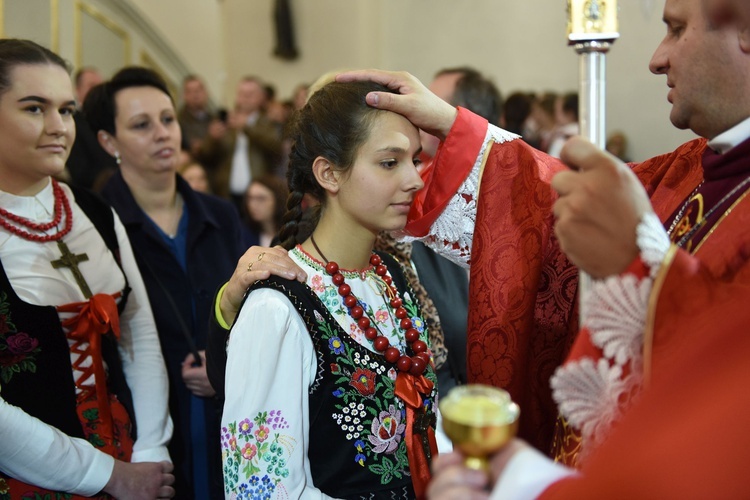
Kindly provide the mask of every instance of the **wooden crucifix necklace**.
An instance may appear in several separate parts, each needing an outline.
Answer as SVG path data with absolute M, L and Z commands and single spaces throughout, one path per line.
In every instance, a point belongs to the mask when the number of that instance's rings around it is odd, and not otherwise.
M 51 262 L 53 268 L 58 269 L 65 267 L 70 268 L 76 282 L 84 295 L 89 300 L 93 295 L 85 279 L 78 266 L 79 263 L 89 260 L 87 254 L 74 254 L 61 239 L 56 241 L 56 242 L 61 252 L 61 258 Z

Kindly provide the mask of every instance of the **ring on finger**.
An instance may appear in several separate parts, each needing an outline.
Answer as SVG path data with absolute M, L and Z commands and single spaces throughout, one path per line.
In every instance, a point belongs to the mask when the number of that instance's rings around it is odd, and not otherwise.
M 252 270 L 252 268 L 255 262 L 252 262 L 248 264 L 247 268 L 247 272 L 251 272 Z

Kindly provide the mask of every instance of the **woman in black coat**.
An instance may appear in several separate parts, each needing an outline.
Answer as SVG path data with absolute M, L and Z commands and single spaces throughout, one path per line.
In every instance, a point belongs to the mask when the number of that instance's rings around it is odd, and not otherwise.
M 204 352 L 212 298 L 216 288 L 230 276 L 241 253 L 239 218 L 235 208 L 223 200 L 196 192 L 175 172 L 181 137 L 173 102 L 163 81 L 155 72 L 144 68 L 130 67 L 120 71 L 110 81 L 92 89 L 84 104 L 84 111 L 103 148 L 116 159 L 119 169 L 104 188 L 102 194 L 116 210 L 127 230 L 149 295 L 170 380 L 170 408 L 176 429 L 169 449 L 175 462 L 176 490 L 178 498 L 216 498 L 222 495 L 220 462 L 218 406 L 205 372 Z

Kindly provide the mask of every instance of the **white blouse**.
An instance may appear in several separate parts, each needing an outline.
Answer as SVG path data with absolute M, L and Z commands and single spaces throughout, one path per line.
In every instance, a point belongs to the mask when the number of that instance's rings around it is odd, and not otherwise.
M 121 338 L 118 343 L 125 376 L 133 398 L 135 417 L 138 427 L 138 438 L 134 444 L 132 462 L 170 460 L 166 446 L 172 434 L 172 423 L 167 409 L 168 381 L 150 305 L 125 229 L 115 213 L 115 229 L 119 246 L 122 268 L 132 289 L 125 308 L 120 317 Z M 19 480 L 46 488 L 90 496 L 100 491 L 109 480 L 114 466 L 114 459 L 95 448 L 84 439 L 72 438 L 4 401 L 0 390 L 0 470 Z M 86 300 L 69 268 L 54 269 L 50 262 L 61 257 L 56 242 L 39 243 L 25 240 L 0 227 L 0 259 L 17 295 L 23 300 L 35 305 L 61 305 Z M 69 187 L 61 185 L 70 202 L 74 221 L 72 231 L 62 239 L 74 254 L 86 253 L 89 258 L 79 266 L 92 293 L 116 293 L 124 287 L 125 281 L 114 258 L 94 226 L 74 200 Z M 0 204 L 5 210 L 38 223 L 52 221 L 54 198 L 51 183 L 35 196 L 17 196 L 0 191 Z
M 318 364 L 312 340 L 302 319 L 285 295 L 271 289 L 253 290 L 240 311 L 228 341 L 225 390 L 226 398 L 222 420 L 222 457 L 224 469 L 226 499 L 243 494 L 253 498 L 276 492 L 283 498 L 329 498 L 313 485 L 308 457 L 309 415 L 309 389 L 316 377 Z M 298 248 L 289 252 L 290 257 L 308 274 L 307 284 L 313 289 L 344 331 L 368 350 L 380 356 L 347 311 L 328 274 Z M 390 343 L 403 352 L 405 343 L 378 286 L 371 270 L 363 280 L 354 273 L 344 273 L 354 295 L 373 309 L 370 317 Z M 354 443 L 366 434 L 363 423 L 353 409 L 351 414 L 334 415 L 346 429 L 348 439 Z M 278 452 L 277 468 L 266 468 L 271 453 L 275 444 Z M 374 368 L 366 356 L 362 358 L 358 355 L 354 360 L 365 368 Z M 441 435 L 438 441 L 440 451 L 450 450 L 450 443 Z M 396 371 L 392 369 L 380 375 L 396 378 Z M 402 404 L 398 398 L 393 398 L 398 405 Z

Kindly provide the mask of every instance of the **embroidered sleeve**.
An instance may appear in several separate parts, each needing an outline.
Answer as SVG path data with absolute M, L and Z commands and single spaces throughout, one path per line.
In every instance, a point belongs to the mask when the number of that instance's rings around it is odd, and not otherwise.
M 650 212 L 644 216 L 637 228 L 637 242 L 641 255 L 621 274 L 593 282 L 585 303 L 586 314 L 583 320 L 582 335 L 587 335 L 593 348 L 601 354 L 601 358 L 596 360 L 589 356 L 571 360 L 557 370 L 551 381 L 553 396 L 566 420 L 581 432 L 585 444 L 588 439 L 596 443 L 601 441 L 614 421 L 618 419 L 630 396 L 635 393 L 642 382 L 643 361 L 642 356 L 644 328 L 653 281 L 669 248 L 669 239 L 656 215 Z
M 518 136 L 493 125 L 489 125 L 484 141 L 472 168 L 469 174 L 452 197 L 444 210 L 431 226 L 428 235 L 420 239 L 427 245 L 443 256 L 465 268 L 469 267 L 472 243 L 476 218 L 478 193 L 484 157 L 487 149 L 496 143 L 503 143 L 518 138 Z M 412 241 L 419 238 L 405 237 L 404 241 Z
M 325 498 L 313 485 L 307 453 L 309 430 L 308 390 L 316 372 L 316 361 L 312 342 L 299 315 L 286 298 L 276 291 L 263 289 L 253 291 L 243 306 L 231 331 L 227 348 L 227 357 L 225 390 L 226 396 L 221 426 L 221 443 L 225 498 L 298 498 L 313 494 L 318 498 Z

